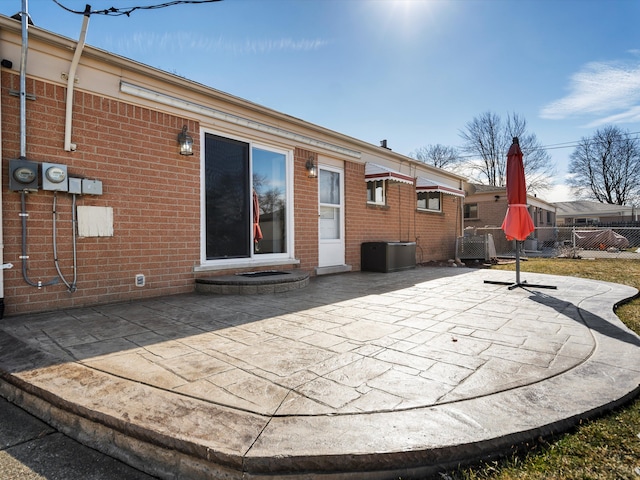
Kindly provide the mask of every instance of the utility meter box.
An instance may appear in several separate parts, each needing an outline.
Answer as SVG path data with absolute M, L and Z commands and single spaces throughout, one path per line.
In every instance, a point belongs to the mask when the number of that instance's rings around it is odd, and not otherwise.
M 65 165 L 42 162 L 42 190 L 68 192 L 68 185 L 67 166 Z
M 99 180 L 86 179 L 82 179 L 82 194 L 89 195 L 102 195 L 102 182 Z
M 82 193 L 82 179 L 80 178 L 74 177 L 70 177 L 68 180 L 68 193 L 73 194 L 78 194 L 78 195 Z
M 20 158 L 22 159 L 11 159 L 9 162 L 9 189 L 13 191 L 21 191 L 25 190 L 32 191 L 37 191 L 39 182 L 39 167 L 38 163 Z

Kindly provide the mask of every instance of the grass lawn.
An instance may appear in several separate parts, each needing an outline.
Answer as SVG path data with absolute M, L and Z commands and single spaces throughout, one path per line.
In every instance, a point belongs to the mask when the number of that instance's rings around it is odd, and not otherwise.
M 503 480 L 519 479 L 588 480 L 640 480 L 640 398 L 631 403 L 599 419 L 584 423 L 573 431 L 550 442 L 541 441 L 531 447 L 526 454 L 516 455 L 497 461 L 443 475 L 442 479 L 461 480 L 498 479 Z M 574 260 L 570 259 L 530 259 L 520 263 L 521 271 L 580 277 L 629 285 L 640 290 L 640 261 L 619 259 Z M 640 335 L 640 299 L 637 298 L 617 309 L 616 314 L 630 328 Z M 515 270 L 515 265 L 491 267 L 495 269 Z

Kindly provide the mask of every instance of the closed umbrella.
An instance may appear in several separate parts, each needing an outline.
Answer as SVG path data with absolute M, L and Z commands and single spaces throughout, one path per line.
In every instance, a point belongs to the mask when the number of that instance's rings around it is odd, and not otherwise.
M 555 286 L 535 285 L 520 282 L 520 255 L 521 243 L 536 229 L 527 207 L 526 184 L 523 163 L 523 157 L 518 138 L 514 137 L 507 155 L 506 189 L 507 191 L 508 209 L 501 227 L 507 239 L 516 241 L 516 284 L 487 281 L 485 283 L 509 284 L 509 289 L 523 286 L 555 289 Z
M 536 229 L 527 207 L 527 201 L 526 186 L 523 162 L 523 155 L 519 145 L 519 141 L 517 137 L 513 137 L 513 142 L 507 154 L 507 169 L 506 177 L 507 183 L 506 187 L 508 203 L 508 207 L 507 212 L 501 227 L 506 236 L 507 240 L 515 240 L 519 242 L 523 241 Z

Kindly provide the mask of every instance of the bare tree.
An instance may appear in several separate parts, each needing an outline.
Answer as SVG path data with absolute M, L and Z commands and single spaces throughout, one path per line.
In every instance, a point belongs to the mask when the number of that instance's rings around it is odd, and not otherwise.
M 640 198 L 640 142 L 637 137 L 631 137 L 629 133 L 616 126 L 605 126 L 595 132 L 592 137 L 583 137 L 575 150 L 570 156 L 569 172 L 572 176 L 569 183 L 574 194 L 581 198 L 593 198 L 602 203 L 624 205 L 632 203 Z
M 548 152 L 542 148 L 535 134 L 527 132 L 527 125 L 526 120 L 517 114 L 513 113 L 507 116 L 505 121 L 497 114 L 490 112 L 485 112 L 466 124 L 465 129 L 460 131 L 460 135 L 464 142 L 462 150 L 472 158 L 464 162 L 465 167 L 474 182 L 495 186 L 506 186 L 506 167 L 507 153 L 514 137 L 518 137 L 520 146 L 523 153 L 523 161 L 528 191 L 535 193 L 540 193 L 550 189 L 555 169 Z
M 439 144 L 438 144 L 421 147 L 410 153 L 409 156 L 429 165 L 451 171 L 456 171 L 456 170 L 460 163 L 460 157 L 456 148 Z

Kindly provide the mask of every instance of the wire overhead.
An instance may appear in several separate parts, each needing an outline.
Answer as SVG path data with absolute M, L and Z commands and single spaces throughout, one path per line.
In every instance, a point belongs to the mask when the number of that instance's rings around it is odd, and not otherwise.
M 107 9 L 97 10 L 91 10 L 88 12 L 85 10 L 80 11 L 71 9 L 65 6 L 57 0 L 52 1 L 68 12 L 76 14 L 85 15 L 97 14 L 109 16 L 125 16 L 129 17 L 131 13 L 137 10 L 152 10 L 183 4 L 198 4 L 218 2 L 223 0 L 175 0 L 167 2 L 161 4 L 144 6 L 124 7 L 117 8 L 115 7 L 111 7 Z M 87 7 L 91 8 L 88 4 Z

